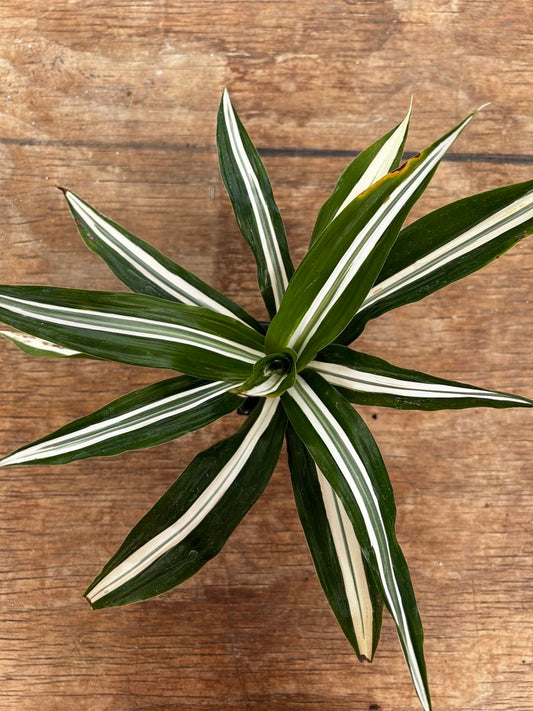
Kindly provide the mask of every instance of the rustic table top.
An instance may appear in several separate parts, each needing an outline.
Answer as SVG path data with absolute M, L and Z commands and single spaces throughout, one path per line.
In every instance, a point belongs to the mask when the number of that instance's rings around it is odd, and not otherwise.
M 252 258 L 237 229 L 218 173 L 214 130 L 218 100 L 225 85 L 266 162 L 296 262 L 303 256 L 315 215 L 349 157 L 401 120 L 413 95 L 414 111 L 407 151 L 423 148 L 479 104 L 491 102 L 457 142 L 413 216 L 462 196 L 532 177 L 532 8 L 528 0 L 407 0 L 254 2 L 250 0 L 59 1 L 51 4 L 0 2 L 0 282 L 122 289 L 102 263 L 82 245 L 56 184 L 67 186 L 262 318 Z M 408 711 L 419 708 L 390 618 L 385 619 L 380 648 L 373 664 L 359 664 L 338 627 L 319 586 L 293 504 L 285 456 L 266 491 L 216 559 L 181 587 L 151 602 L 93 613 L 81 594 L 132 526 L 199 451 L 235 429 L 239 417 L 230 415 L 207 429 L 154 449 L 63 466 L 4 469 L 0 482 L 0 710 L 149 709 Z M 426 413 L 361 408 L 384 454 L 397 497 L 399 538 L 409 563 L 425 627 L 427 663 L 435 710 L 507 711 L 533 709 L 531 414 L 526 410 L 479 410 Z M 533 243 L 526 241 L 482 272 L 372 323 L 361 338 L 360 349 L 441 376 L 531 396 L 531 316 Z M 103 362 L 29 358 L 6 343 L 0 344 L 0 446 L 3 454 L 120 395 L 161 377 L 161 373 Z

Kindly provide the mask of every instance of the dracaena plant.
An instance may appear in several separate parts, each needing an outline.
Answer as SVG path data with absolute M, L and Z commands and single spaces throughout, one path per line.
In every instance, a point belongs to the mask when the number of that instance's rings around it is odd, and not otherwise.
M 238 224 L 255 257 L 260 289 L 271 323 L 260 323 L 236 304 L 67 190 L 65 196 L 82 238 L 134 293 L 95 292 L 53 287 L 5 286 L 0 289 L 0 319 L 17 330 L 2 333 L 30 354 L 107 359 L 139 366 L 170 368 L 182 374 L 135 391 L 3 458 L 1 465 L 56 464 L 160 444 L 197 429 L 238 408 L 248 416 L 236 433 L 197 455 L 173 485 L 134 528 L 85 593 L 93 608 L 121 605 L 157 596 L 190 577 L 215 555 L 267 485 L 285 438 L 296 504 L 320 581 L 340 626 L 359 657 L 371 660 L 377 646 L 383 606 L 392 615 L 414 685 L 424 710 L 430 706 L 423 652 L 423 631 L 406 562 L 395 536 L 395 505 L 390 482 L 376 442 L 352 404 L 426 410 L 472 407 L 530 407 L 532 400 L 407 370 L 348 347 L 370 319 L 428 294 L 484 266 L 529 233 L 533 220 L 533 180 L 456 201 L 402 228 L 409 211 L 428 184 L 445 153 L 475 114 L 471 115 L 415 157 L 400 165 L 410 116 L 356 157 L 341 175 L 333 193 L 320 210 L 307 254 L 297 269 L 293 267 L 282 222 L 264 166 L 225 92 L 218 113 L 217 142 L 221 172 Z

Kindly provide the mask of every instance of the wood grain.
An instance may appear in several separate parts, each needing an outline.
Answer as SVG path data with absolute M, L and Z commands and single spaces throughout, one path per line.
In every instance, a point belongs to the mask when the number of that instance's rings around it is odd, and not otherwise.
M 407 150 L 419 150 L 478 105 L 491 101 L 454 148 L 456 158 L 443 164 L 414 217 L 460 196 L 532 177 L 532 9 L 527 0 L 433 0 L 303 1 L 59 1 L 51 4 L 0 1 L 0 246 L 0 283 L 48 283 L 85 288 L 121 288 L 101 262 L 81 245 L 56 184 L 66 185 L 261 317 L 252 259 L 236 227 L 219 178 L 214 147 L 215 116 L 221 90 L 226 84 L 254 140 L 263 148 L 296 261 L 303 256 L 316 211 L 347 161 L 342 151 L 356 152 L 402 118 L 412 94 L 416 104 Z M 0 709 L 122 711 L 152 709 L 259 711 L 409 711 L 418 707 L 390 619 L 385 622 L 380 649 L 373 665 L 359 665 L 338 629 L 317 582 L 293 506 L 285 458 L 267 490 L 219 556 L 195 578 L 160 599 L 118 610 L 92 612 L 80 595 L 129 530 L 196 453 L 238 426 L 232 415 L 202 431 L 156 449 L 60 467 L 16 467 L 1 474 Z M 533 590 L 531 550 L 531 416 L 527 411 L 399 412 L 366 408 L 362 410 L 382 449 L 397 493 L 399 536 L 409 562 L 425 626 L 427 661 L 435 709 L 508 711 L 532 709 Z M 479 274 L 369 325 L 360 348 L 408 366 L 482 385 L 531 395 L 531 315 L 533 248 L 527 241 Z M 161 377 L 160 373 L 105 363 L 34 360 L 1 345 L 0 444 L 4 453 L 121 394 Z

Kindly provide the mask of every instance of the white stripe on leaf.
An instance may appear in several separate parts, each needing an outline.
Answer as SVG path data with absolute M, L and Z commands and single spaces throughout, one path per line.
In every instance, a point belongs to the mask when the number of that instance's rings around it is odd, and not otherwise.
M 242 393 L 244 395 L 252 397 L 265 397 L 276 392 L 279 387 L 286 379 L 286 375 L 284 374 L 273 373 L 270 377 L 263 382 L 255 386 L 254 386 Z
M 381 394 L 411 398 L 443 399 L 464 398 L 472 398 L 524 404 L 525 400 L 518 396 L 470 387 L 460 387 L 456 385 L 429 382 L 411 381 L 396 377 L 392 377 L 375 374 L 352 367 L 329 362 L 313 361 L 307 366 L 320 373 L 331 384 L 344 389 L 359 392 Z
M 533 218 L 533 190 L 469 229 L 462 234 L 416 261 L 412 264 L 374 286 L 369 292 L 359 310 L 361 311 L 386 298 L 398 290 L 412 283 L 424 278 L 433 272 L 483 246 L 508 231 Z
M 92 424 L 75 431 L 25 448 L 0 460 L 0 466 L 11 466 L 59 456 L 84 449 L 106 441 L 116 439 L 143 428 L 152 427 L 158 423 L 169 418 L 174 418 L 201 406 L 233 389 L 234 385 L 222 381 L 212 383 L 205 383 L 194 389 L 189 389 L 107 419 Z
M 374 553 L 384 594 L 390 611 L 395 621 L 416 691 L 425 710 L 429 711 L 430 703 L 426 693 L 423 677 L 418 663 L 395 572 L 387 535 L 380 507 L 371 478 L 360 457 L 342 426 L 335 426 L 334 413 L 328 418 L 324 417 L 324 403 L 318 399 L 313 390 L 299 375 L 296 383 L 289 393 L 321 440 L 350 489 L 364 522 L 370 545 Z
M 246 189 L 260 241 L 261 247 L 271 282 L 276 309 L 278 309 L 288 284 L 288 278 L 279 246 L 277 237 L 268 207 L 256 174 L 246 152 L 228 92 L 224 89 L 223 98 L 223 112 L 229 140 L 235 160 Z
M 14 331 L 1 330 L 0 334 L 26 352 L 33 352 L 37 355 L 48 355 L 62 357 L 73 357 L 83 355 L 80 351 L 74 350 L 22 332 Z
M 87 594 L 89 601 L 93 603 L 109 594 L 136 577 L 158 559 L 167 553 L 189 535 L 206 517 L 214 508 L 231 486 L 252 454 L 259 440 L 273 419 L 279 404 L 279 399 L 267 399 L 264 404 L 262 412 L 236 451 L 205 490 L 200 494 L 189 509 L 172 524 L 138 549 L 119 564 L 95 585 Z
M 412 106 L 412 101 L 409 110 L 405 117 L 397 127 L 378 152 L 336 212 L 333 219 L 339 215 L 348 205 L 355 198 L 383 177 L 389 172 L 404 141 L 410 119 Z
M 373 608 L 360 546 L 355 535 L 353 525 L 347 515 L 343 505 L 326 478 L 317 467 L 317 473 L 327 518 L 341 572 L 348 605 L 360 655 L 371 661 L 373 653 Z
M 146 338 L 196 346 L 206 350 L 236 358 L 248 363 L 253 363 L 263 355 L 260 351 L 203 331 L 176 324 L 126 315 L 66 307 L 14 297 L 0 295 L 0 306 L 12 312 L 28 318 L 38 318 L 46 322 L 66 327 L 97 331 L 141 338 Z
M 136 271 L 157 287 L 170 296 L 183 304 L 204 307 L 234 318 L 238 318 L 235 313 L 225 307 L 189 282 L 167 268 L 159 261 L 136 244 L 121 232 L 117 228 L 70 191 L 65 191 L 65 197 L 75 213 L 80 216 L 90 229 L 105 245 L 123 259 Z
M 352 281 L 383 235 L 391 224 L 439 162 L 452 144 L 474 115 L 470 115 L 453 132 L 435 146 L 409 176 L 395 188 L 387 199 L 376 211 L 362 229 L 342 256 L 314 299 L 291 335 L 287 345 L 299 353 L 303 351 L 317 330 L 327 317 L 329 312 Z

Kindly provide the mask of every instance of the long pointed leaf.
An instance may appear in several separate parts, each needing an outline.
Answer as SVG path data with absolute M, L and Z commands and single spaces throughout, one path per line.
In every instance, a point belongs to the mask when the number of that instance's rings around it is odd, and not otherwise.
M 312 361 L 308 367 L 320 373 L 328 382 L 336 387 L 350 401 L 358 404 L 391 407 L 399 409 L 439 410 L 473 407 L 492 407 L 496 408 L 519 407 L 533 407 L 533 401 L 527 398 L 510 394 L 478 388 L 455 381 L 442 379 L 416 371 L 397 367 L 382 359 L 352 350 L 341 345 L 331 345 L 319 353 L 320 360 Z
M 318 215 L 311 239 L 311 247 L 327 226 L 354 198 L 358 196 L 393 169 L 397 168 L 403 152 L 408 129 L 411 112 L 411 107 L 404 119 L 393 129 L 372 144 L 355 158 L 342 173 L 331 196 L 323 205 Z
M 279 456 L 285 429 L 285 417 L 278 400 L 268 399 L 254 411 L 239 432 L 198 455 L 145 517 L 137 524 L 116 553 L 88 589 L 86 595 L 94 608 L 121 605 L 149 598 L 164 592 L 179 584 L 198 571 L 203 565 L 220 551 L 229 536 L 261 493 L 268 482 Z
M 395 508 L 391 485 L 379 450 L 365 424 L 346 399 L 315 372 L 306 371 L 297 378 L 295 386 L 282 396 L 282 402 L 292 425 L 312 455 L 316 463 L 342 501 L 355 529 L 358 540 L 388 609 L 393 617 L 415 688 L 424 709 L 431 709 L 423 655 L 423 631 L 406 563 L 396 538 L 394 528 Z
M 253 251 L 257 264 L 259 286 L 270 316 L 274 315 L 279 307 L 293 270 L 282 220 L 273 196 L 269 178 L 259 155 L 238 117 L 231 103 L 228 92 L 224 91 L 219 110 L 217 126 L 217 144 L 221 174 L 233 207 L 236 219 L 243 235 Z
M 0 330 L 0 335 L 7 339 L 28 355 L 43 357 L 71 358 L 86 357 L 90 357 L 78 351 L 56 344 L 19 331 Z
M 353 318 L 374 282 L 408 212 L 428 183 L 446 151 L 471 119 L 471 115 L 438 141 L 396 171 L 388 175 L 351 202 L 329 225 L 306 256 L 292 278 L 281 307 L 271 323 L 265 340 L 267 353 L 281 351 L 288 346 L 299 355 L 298 367 L 302 368 L 324 347 L 334 340 Z
M 331 607 L 344 633 L 360 659 L 372 660 L 379 639 L 383 603 L 365 562 L 351 522 L 347 516 L 342 503 L 327 480 L 319 470 L 296 433 L 289 425 L 287 432 L 287 444 L 292 483 L 298 511 L 319 579 Z
M 119 398 L 93 413 L 78 419 L 47 436 L 17 450 L 0 461 L 0 466 L 27 464 L 59 464 L 95 456 L 106 456 L 118 454 L 127 450 L 154 446 L 173 439 L 204 426 L 235 409 L 242 399 L 228 391 L 234 386 L 228 383 L 200 381 L 189 376 L 180 376 L 151 385 Z
M 96 210 L 72 192 L 65 189 L 65 198 L 76 223 L 80 235 L 87 246 L 102 258 L 119 279 L 135 292 L 177 301 L 182 304 L 200 306 L 240 320 L 262 332 L 262 327 L 239 306 L 188 271 L 171 260 L 154 248 Z
M 25 287 L 1 286 L 0 291 L 0 319 L 18 329 L 73 349 L 77 349 L 97 357 L 144 366 L 170 368 L 201 377 L 218 380 L 243 381 L 250 375 L 253 363 L 262 356 L 262 336 L 251 328 L 231 318 L 197 307 L 181 305 L 155 297 L 124 293 L 83 291 L 52 287 Z
M 349 343 L 361 332 L 366 322 L 390 310 L 419 299 L 483 267 L 533 232 L 533 179 L 526 182 L 489 191 L 460 200 L 437 210 L 421 218 L 402 230 L 385 263 L 375 284 L 366 297 L 358 313 L 338 339 L 343 343 Z

